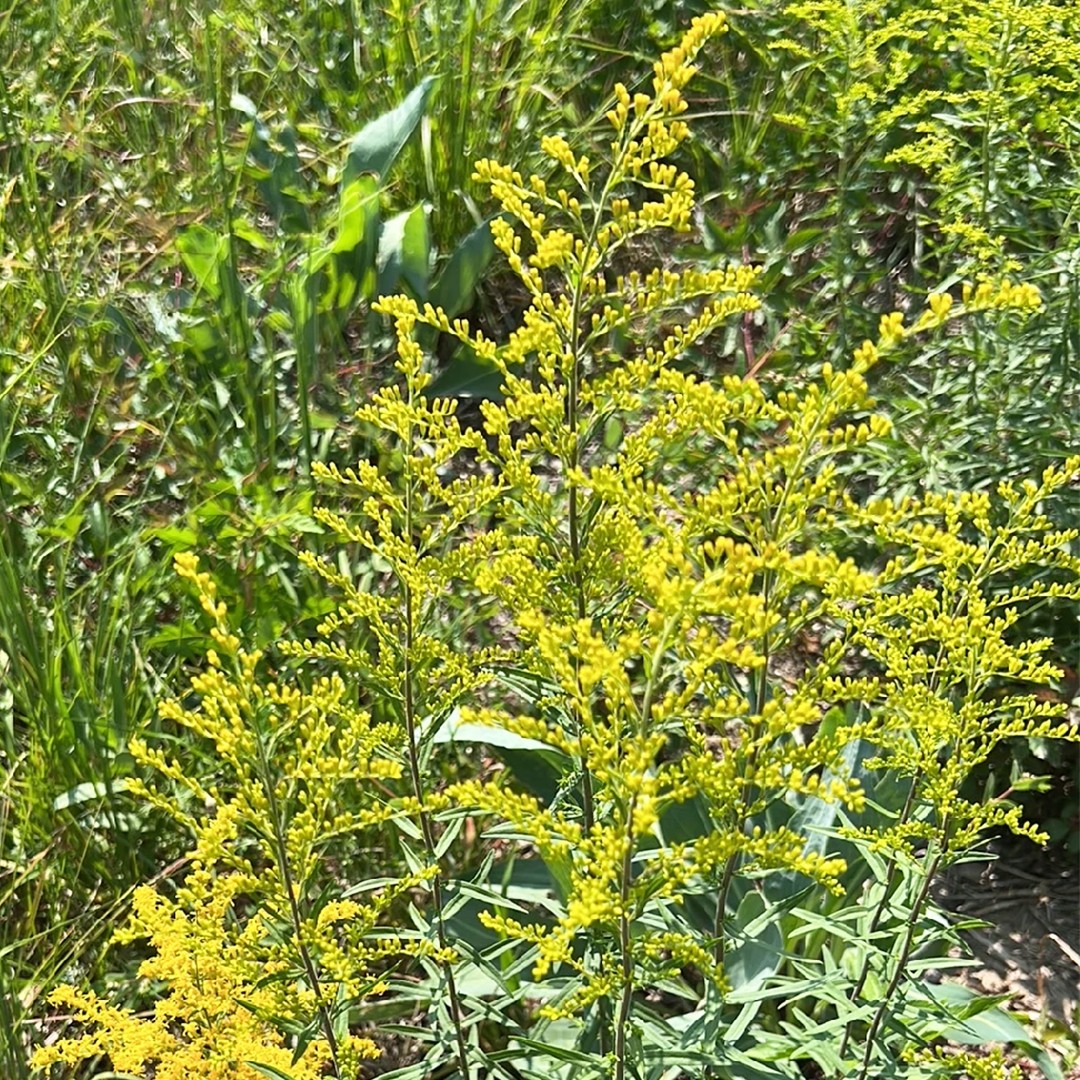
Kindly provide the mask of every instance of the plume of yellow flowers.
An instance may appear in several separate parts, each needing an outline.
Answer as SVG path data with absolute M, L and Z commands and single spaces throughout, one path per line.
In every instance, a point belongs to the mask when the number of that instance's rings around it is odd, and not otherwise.
M 827 537 L 838 529 L 878 526 L 839 487 L 831 459 L 889 433 L 888 420 L 873 413 L 865 375 L 881 355 L 969 310 L 1037 308 L 1038 291 L 1006 281 L 965 290 L 962 307 L 940 292 L 907 324 L 899 311 L 882 317 L 877 338 L 859 345 L 846 372 L 825 365 L 819 385 L 770 397 L 753 380 L 700 378 L 685 359 L 715 328 L 758 307 L 755 267 L 613 274 L 611 260 L 631 238 L 657 228 L 688 230 L 694 205 L 694 183 L 664 158 L 688 137 L 683 93 L 705 40 L 726 26 L 718 14 L 701 19 L 655 67 L 651 95 L 616 86 L 609 162 L 589 162 L 558 137 L 543 142 L 555 177 L 528 176 L 495 161 L 479 161 L 475 172 L 502 208 L 493 237 L 530 298 L 519 328 L 503 343 L 408 297 L 384 298 L 376 308 L 396 321 L 413 427 L 429 433 L 416 328 L 423 325 L 451 335 L 502 375 L 504 401 L 482 403 L 482 427 L 468 448 L 486 478 L 484 541 L 452 564 L 470 588 L 500 605 L 516 642 L 515 666 L 533 673 L 544 693 L 526 709 L 506 701 L 493 655 L 488 705 L 461 707 L 462 718 L 552 747 L 573 765 L 577 796 L 551 807 L 503 782 L 461 781 L 447 794 L 531 841 L 563 886 L 563 913 L 553 922 L 524 921 L 502 909 L 480 916 L 488 927 L 530 949 L 537 981 L 559 971 L 574 975 L 541 1013 L 557 1020 L 609 999 L 616 1017 L 612 1045 L 617 1074 L 626 1056 L 618 1034 L 634 994 L 675 968 L 691 966 L 722 987 L 726 918 L 724 900 L 732 875 L 790 871 L 837 891 L 845 864 L 794 831 L 746 826 L 784 798 L 811 795 L 857 813 L 866 797 L 843 767 L 843 748 L 857 737 L 873 738 L 890 767 L 919 775 L 919 798 L 938 807 L 935 824 L 905 820 L 873 841 L 893 851 L 931 830 L 953 852 L 990 824 L 1026 830 L 1014 809 L 959 805 L 957 784 L 992 742 L 1023 730 L 1044 730 L 1040 710 L 1000 703 L 979 712 L 972 703 L 1003 669 L 988 655 L 956 702 L 957 682 L 927 680 L 920 653 L 933 647 L 960 671 L 980 640 L 1004 646 L 1004 626 L 982 617 L 982 595 L 1000 569 L 996 535 L 986 522 L 984 545 L 932 550 L 945 533 L 916 531 L 908 553 L 874 572 L 831 553 Z M 803 631 L 821 620 L 842 630 L 817 666 L 786 687 L 771 668 Z M 941 575 L 926 643 L 904 623 L 907 582 L 925 568 Z M 674 915 L 687 892 L 720 891 L 714 933 L 705 940 Z M 713 828 L 685 843 L 663 843 L 666 816 L 690 800 L 704 806 Z M 882 679 L 846 680 L 837 672 L 852 650 L 898 657 Z M 798 739 L 821 719 L 823 703 L 863 707 L 873 719 Z M 1039 536 L 1025 549 L 1032 558 L 1055 566 L 1067 537 Z M 1006 661 L 1020 678 L 1044 678 L 1049 670 L 1036 651 Z M 1002 527 L 1011 535 L 1041 526 L 1026 503 Z M 964 748 L 951 767 L 930 767 L 948 737 Z M 952 515 L 972 503 L 962 496 L 942 501 Z M 880 535 L 887 546 L 907 537 L 899 526 Z M 962 599 L 948 585 L 958 575 L 970 583 Z M 677 318 L 655 341 L 655 329 L 672 310 Z M 1046 482 L 1064 484 L 1075 462 Z M 897 511 L 903 519 L 923 513 L 912 504 Z M 451 445 L 463 445 L 456 427 L 446 429 Z M 600 437 L 615 422 L 616 446 Z
M 392 791 L 404 764 L 388 750 L 400 740 L 393 724 L 377 722 L 352 704 L 344 680 L 334 674 L 301 687 L 263 677 L 261 650 L 248 650 L 231 628 L 214 582 L 191 554 L 176 557 L 176 573 L 191 584 L 211 626 L 206 668 L 191 678 L 189 699 L 161 703 L 161 717 L 211 745 L 223 776 L 210 787 L 193 776 L 189 766 L 138 736 L 129 745 L 135 759 L 159 777 L 154 786 L 133 778 L 128 790 L 175 819 L 192 837 L 188 873 L 173 897 L 148 886 L 135 892 L 131 923 L 114 936 L 119 942 L 147 938 L 154 952 L 140 967 L 139 976 L 160 981 L 166 991 L 147 1020 L 107 1004 L 92 992 L 61 986 L 50 1001 L 71 1011 L 88 1030 L 36 1052 L 35 1067 L 107 1053 L 117 1071 L 167 1080 L 196 1076 L 228 1080 L 253 1080 L 275 1070 L 296 1080 L 317 1080 L 331 1064 L 338 1076 L 356 1076 L 363 1060 L 379 1054 L 372 1040 L 345 1032 L 335 1036 L 336 1017 L 331 1010 L 383 992 L 386 961 L 405 956 L 440 956 L 431 942 L 385 934 L 377 930 L 390 905 L 431 877 L 424 866 L 358 901 L 316 898 L 325 885 L 325 858 L 335 842 L 416 812 L 415 799 Z M 285 1038 L 283 1029 L 310 1026 L 310 1036 L 298 1048 Z

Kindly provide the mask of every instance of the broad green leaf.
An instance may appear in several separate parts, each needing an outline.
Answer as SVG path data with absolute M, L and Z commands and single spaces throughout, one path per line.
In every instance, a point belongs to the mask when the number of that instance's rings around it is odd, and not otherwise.
M 710 834 L 714 827 L 710 817 L 707 804 L 703 796 L 697 795 L 681 803 L 676 803 L 665 809 L 660 820 L 660 828 L 666 844 L 685 843 Z
M 346 186 L 361 173 L 372 173 L 384 178 L 423 115 L 427 101 L 435 82 L 434 76 L 427 76 L 415 87 L 398 106 L 367 124 L 350 142 L 343 180 Z
M 1033 1058 L 1048 1080 L 1063 1080 L 1063 1073 L 1051 1056 L 1033 1037 L 1032 1032 L 1014 1016 L 1003 1009 L 1000 1005 L 1012 995 L 981 995 L 959 984 L 945 982 L 938 984 L 924 983 L 921 988 L 930 1000 L 945 1008 L 956 1021 L 952 1026 L 939 1020 L 921 1032 L 926 1036 L 941 1038 L 957 1043 L 980 1046 L 990 1042 L 1010 1043 Z
M 507 767 L 518 781 L 531 793 L 547 806 L 555 799 L 567 770 L 567 758 L 561 753 L 548 749 L 534 749 L 522 750 L 503 747 L 501 756 Z
M 319 282 L 317 308 L 320 313 L 347 314 L 360 298 L 370 299 L 374 295 L 376 267 L 375 263 L 380 221 L 379 190 L 378 181 L 364 174 L 342 188 L 339 200 L 335 238 L 330 245 L 312 252 L 305 262 L 305 274 Z
M 89 801 L 106 797 L 113 792 L 126 790 L 126 782 L 122 779 L 117 779 L 111 786 L 101 782 L 85 782 L 77 785 L 56 797 L 53 802 L 53 810 L 60 810 L 79 805 Z
M 776 919 L 763 919 L 771 910 L 764 896 L 756 890 L 750 890 L 743 899 L 734 917 L 734 938 L 742 942 L 726 954 L 725 973 L 733 990 L 745 991 L 758 986 L 777 971 L 783 958 L 783 938 Z
M 491 235 L 490 222 L 484 222 L 461 241 L 444 266 L 437 280 L 432 287 L 429 299 L 433 306 L 443 308 L 448 317 L 452 319 L 471 305 L 476 286 L 486 270 L 496 250 Z
M 977 1045 L 987 1042 L 1022 1043 L 1029 1041 L 1029 1032 L 1015 1017 L 1000 1008 L 1001 1003 L 1009 999 L 1010 995 L 981 995 L 963 986 L 952 983 L 923 983 L 920 988 L 927 998 L 942 1008 L 947 1015 L 933 1022 L 934 1035 L 955 1042 Z
M 398 292 L 403 283 L 421 302 L 427 297 L 430 268 L 431 247 L 428 226 L 428 207 L 419 204 L 411 210 L 403 212 L 386 221 L 381 230 L 376 261 L 378 272 L 376 293 L 383 296 Z
M 227 258 L 228 248 L 228 238 L 215 233 L 204 225 L 194 224 L 184 229 L 176 238 L 177 250 L 182 260 L 197 282 L 199 291 L 205 292 L 215 299 L 221 296 L 222 288 L 219 271 Z
M 814 796 L 803 796 L 786 827 L 806 839 L 804 854 L 825 854 L 830 845 L 830 831 L 837 822 L 839 807 Z M 764 894 L 773 902 L 794 900 L 813 884 L 805 875 L 790 869 L 771 874 L 764 880 Z M 842 755 L 846 772 L 853 776 L 861 766 L 861 760 L 870 754 L 870 746 L 861 740 L 852 740 L 843 748 Z M 822 726 L 831 736 L 849 720 L 842 709 L 832 709 L 826 716 Z M 832 770 L 826 770 L 823 777 L 826 782 L 834 777 Z M 881 778 L 874 773 L 874 781 Z
M 373 238 L 377 235 L 376 225 L 379 217 L 379 185 L 372 176 L 362 175 L 351 179 L 343 184 L 340 192 L 336 226 L 337 234 L 331 250 L 338 254 L 353 253 L 359 246 L 370 243 L 374 254 Z
M 475 356 L 472 351 L 464 347 L 457 350 L 445 368 L 435 379 L 428 390 L 434 396 L 501 401 L 503 397 L 501 391 L 502 377 L 498 370 Z

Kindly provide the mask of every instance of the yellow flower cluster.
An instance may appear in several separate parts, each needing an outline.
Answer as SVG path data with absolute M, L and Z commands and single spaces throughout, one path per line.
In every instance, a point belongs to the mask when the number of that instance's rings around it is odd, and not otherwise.
M 119 940 L 147 937 L 154 952 L 139 971 L 167 990 L 150 1019 L 142 1019 L 68 987 L 55 1000 L 70 1007 L 90 1030 L 40 1052 L 38 1063 L 75 1062 L 93 1054 L 106 1053 L 118 1071 L 161 1077 L 203 1076 L 239 1080 L 261 1076 L 250 1061 L 304 1080 L 323 1076 L 332 1061 L 340 1075 L 355 1075 L 362 1060 L 378 1053 L 372 1041 L 345 1033 L 329 1043 L 327 1002 L 379 994 L 385 986 L 376 973 L 394 956 L 446 958 L 432 942 L 375 934 L 381 918 L 394 902 L 431 879 L 427 867 L 359 900 L 334 901 L 309 909 L 312 883 L 324 874 L 325 850 L 339 838 L 419 814 L 417 799 L 392 795 L 403 773 L 403 759 L 389 749 L 400 741 L 400 730 L 351 705 L 345 681 L 335 674 L 295 685 L 264 678 L 261 650 L 247 650 L 230 626 L 214 583 L 191 554 L 176 559 L 177 573 L 194 586 L 198 601 L 212 622 L 206 669 L 192 677 L 189 697 L 162 702 L 161 718 L 211 745 L 223 775 L 217 784 L 198 780 L 189 767 L 140 736 L 129 745 L 135 760 L 159 775 L 155 786 L 133 778 L 128 789 L 174 817 L 192 836 L 189 870 L 173 901 L 147 887 L 136 893 L 131 924 L 116 935 Z M 307 1023 L 321 1014 L 325 1021 L 299 1057 L 281 1032 L 283 1024 Z M 348 484 L 372 478 L 362 468 L 341 479 Z M 361 593 L 351 595 L 364 611 Z
M 950 1048 L 935 1047 L 921 1050 L 908 1049 L 902 1055 L 906 1062 L 931 1070 L 927 1073 L 935 1080 L 962 1076 L 970 1080 L 1021 1080 L 1022 1070 L 1017 1066 L 1009 1064 L 1005 1051 L 999 1046 L 984 1051 L 972 1052 Z
M 415 328 L 424 324 L 456 338 L 502 373 L 504 401 L 482 404 L 484 441 L 469 448 L 497 480 L 490 496 L 500 522 L 453 567 L 510 622 L 517 668 L 531 672 L 545 692 L 530 708 L 464 709 L 467 719 L 543 745 L 580 769 L 582 797 L 548 806 L 500 781 L 459 783 L 446 794 L 464 808 L 492 816 L 531 842 L 563 886 L 561 915 L 551 924 L 521 921 L 500 910 L 481 916 L 488 927 L 533 949 L 536 980 L 562 968 L 575 974 L 567 993 L 544 1007 L 545 1017 L 570 1016 L 604 997 L 622 999 L 667 964 L 687 964 L 721 982 L 722 967 L 694 936 L 645 931 L 641 919 L 740 872 L 794 871 L 836 892 L 845 865 L 793 831 L 744 827 L 779 799 L 815 799 L 860 811 L 866 795 L 844 770 L 844 748 L 855 737 L 873 738 L 892 768 L 925 778 L 920 798 L 938 807 L 939 821 L 907 820 L 868 839 L 889 852 L 940 833 L 943 817 L 957 845 L 991 822 L 1025 828 L 1011 810 L 970 808 L 956 799 L 957 779 L 981 751 L 965 750 L 952 768 L 939 752 L 944 742 L 970 740 L 991 713 L 953 707 L 931 668 L 932 655 L 985 680 L 1046 674 L 1033 653 L 1008 649 L 1000 620 L 974 618 L 978 603 L 968 596 L 961 635 L 950 590 L 986 549 L 965 536 L 965 523 L 985 524 L 991 510 L 983 497 L 961 495 L 894 507 L 859 508 L 840 490 L 830 458 L 888 434 L 889 421 L 874 414 L 865 375 L 880 356 L 959 314 L 990 308 L 1028 310 L 1038 303 L 1037 291 L 1007 282 L 964 290 L 962 309 L 948 293 L 933 293 L 923 313 L 883 315 L 876 339 L 859 345 L 847 371 L 824 365 L 819 384 L 769 397 L 755 381 L 699 379 L 681 359 L 729 318 L 757 307 L 755 268 L 605 274 L 613 250 L 638 230 L 687 227 L 694 186 L 662 158 L 686 135 L 681 120 L 691 60 L 723 20 L 705 20 L 657 65 L 652 96 L 617 87 L 608 118 L 616 132 L 610 167 L 589 163 L 558 137 L 542 148 L 570 183 L 565 189 L 486 160 L 476 168 L 509 219 L 494 227 L 496 242 L 532 298 L 519 327 L 502 346 L 442 312 L 401 297 L 379 301 L 413 357 Z M 887 544 L 910 543 L 912 552 L 876 573 L 839 558 L 814 539 L 851 521 L 868 523 Z M 818 666 L 785 688 L 773 679 L 769 663 L 817 619 L 843 629 Z M 655 843 L 668 817 L 692 799 L 703 805 L 713 828 L 683 844 Z M 820 723 L 822 699 L 872 710 L 875 718 L 802 739 Z M 850 651 L 862 649 L 884 668 L 884 678 L 842 679 L 834 674 Z M 940 566 L 941 589 L 898 591 L 900 583 Z M 1015 709 L 997 732 L 1035 731 L 1036 714 Z M 621 434 L 614 447 L 600 448 L 595 432 L 614 419 Z M 672 309 L 681 313 L 657 343 L 647 331 Z M 413 404 L 400 422 L 418 429 L 425 409 L 410 388 Z M 1023 556 L 1054 559 L 1047 542 Z M 457 501 L 439 493 L 451 514 Z
M 1036 309 L 1043 304 L 1038 288 L 1030 283 L 1013 283 L 1006 278 L 996 283 L 986 280 L 980 282 L 975 286 L 965 284 L 962 291 L 963 301 L 969 310 L 1018 310 L 1022 311 Z
M 326 1042 L 316 1041 L 296 1056 L 275 1026 L 273 1019 L 292 1006 L 283 980 L 268 979 L 274 967 L 259 961 L 258 942 L 268 929 L 260 916 L 251 917 L 242 931 L 236 930 L 237 896 L 245 885 L 236 877 L 219 880 L 205 900 L 188 909 L 168 901 L 144 886 L 134 896 L 132 932 L 148 936 L 155 954 L 140 966 L 140 977 L 161 982 L 169 989 L 148 1017 L 137 1016 L 102 1001 L 96 994 L 64 986 L 50 995 L 52 1004 L 70 1010 L 87 1031 L 36 1052 L 32 1064 L 39 1069 L 54 1063 L 77 1064 L 88 1057 L 106 1054 L 117 1072 L 166 1080 L 187 1080 L 194 1076 L 217 1080 L 257 1080 L 266 1074 L 254 1066 L 289 1074 L 295 1080 L 320 1080 L 329 1059 Z M 378 1055 L 371 1040 L 350 1036 L 338 1050 L 355 1062 Z
M 868 523 L 882 540 L 907 551 L 884 568 L 877 593 L 867 594 L 850 617 L 856 629 L 849 640 L 873 658 L 883 672 L 877 686 L 863 687 L 864 700 L 874 701 L 883 722 L 873 739 L 881 751 L 874 764 L 916 779 L 931 816 L 904 820 L 868 839 L 876 850 L 906 849 L 913 841 L 935 839 L 945 854 L 963 851 L 986 829 L 999 826 L 1038 839 L 1013 804 L 972 804 L 956 795 L 966 776 L 1004 740 L 1018 736 L 1080 739 L 1074 727 L 1060 722 L 1064 706 L 1021 693 L 989 693 L 996 685 L 1045 685 L 1059 674 L 1045 658 L 1048 641 L 1016 643 L 1012 636 L 1022 602 L 1045 597 L 1080 599 L 1080 559 L 1069 552 L 1080 530 L 1055 530 L 1039 509 L 1050 493 L 1080 474 L 1079 456 L 1046 470 L 1040 483 L 1002 484 L 998 495 L 1004 518 L 985 493 L 929 494 L 920 499 L 877 500 L 863 507 L 849 503 L 849 514 Z M 1064 579 L 1001 587 L 1001 577 L 1023 565 L 1040 565 L 1065 575 Z
M 1039 161 L 1043 184 L 1030 187 L 1033 199 L 1044 184 L 1048 147 L 1064 161 L 1075 147 L 1075 130 L 1069 127 L 1080 99 L 1080 42 L 1073 21 L 1075 9 L 1054 0 L 941 0 L 934 4 L 894 5 L 883 0 L 790 0 L 781 7 L 787 33 L 771 44 L 805 66 L 814 69 L 830 91 L 831 109 L 774 113 L 774 120 L 789 126 L 819 133 L 828 147 L 849 139 L 887 139 L 894 146 L 884 161 L 920 170 L 934 185 L 935 224 L 941 235 L 986 272 L 1012 273 L 1021 263 L 1006 249 L 1005 230 L 995 222 L 995 201 L 990 194 L 1010 170 L 1032 170 Z M 1011 185 L 1012 205 L 1022 196 L 1022 185 Z M 973 161 L 972 148 L 982 144 L 982 161 Z

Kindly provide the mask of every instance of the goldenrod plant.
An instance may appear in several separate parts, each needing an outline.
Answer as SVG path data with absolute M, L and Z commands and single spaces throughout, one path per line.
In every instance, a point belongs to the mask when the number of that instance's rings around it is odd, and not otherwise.
M 893 5 L 884 1 L 794 0 L 783 7 L 786 35 L 771 46 L 822 76 L 833 92 L 823 110 L 794 110 L 779 117 L 787 123 L 835 139 L 838 198 L 843 200 L 846 184 L 875 152 L 891 145 L 879 165 L 912 167 L 928 185 L 923 203 L 931 241 L 957 253 L 983 272 L 1016 272 L 1033 252 L 1031 228 L 1066 234 L 1059 240 L 1073 247 L 1075 198 L 1066 179 L 1076 164 L 1075 105 L 1080 88 L 1076 75 L 1078 8 L 1075 3 L 955 0 L 931 5 Z M 1056 189 L 1053 201 L 1045 198 L 1048 185 Z
M 904 493 L 945 488 L 992 492 L 1001 478 L 1021 479 L 1065 460 L 1077 448 L 1077 325 L 1076 80 L 1077 4 L 958 0 L 935 4 L 866 0 L 743 4 L 732 16 L 732 33 L 715 48 L 700 91 L 727 121 L 699 126 L 698 178 L 708 189 L 702 245 L 714 254 L 740 252 L 765 266 L 764 312 L 743 328 L 739 365 L 796 381 L 828 360 L 838 366 L 887 307 L 918 308 L 933 289 L 956 290 L 965 274 L 988 280 L 1010 272 L 1039 287 L 1044 303 L 1037 319 L 967 319 L 901 362 L 880 364 L 868 376 L 874 395 L 889 402 L 893 433 L 841 465 L 863 489 Z M 1056 638 L 1055 657 L 1073 665 L 1076 620 L 1067 608 L 1039 607 L 1024 617 L 1023 633 Z M 1033 764 L 1018 740 L 972 782 L 1004 792 L 1011 770 Z M 1044 511 L 1062 527 L 1077 521 L 1077 489 L 1055 492 Z M 1054 747 L 1046 769 L 1063 778 L 1074 771 L 1070 751 Z M 1048 807 L 1034 810 L 1059 843 L 1065 826 Z
M 932 295 L 921 315 L 884 314 L 877 335 L 803 391 L 769 390 L 752 378 L 702 379 L 693 364 L 712 333 L 759 306 L 755 267 L 632 269 L 654 232 L 688 233 L 696 200 L 692 179 L 665 160 L 689 137 L 684 92 L 703 44 L 726 26 L 719 13 L 700 18 L 656 64 L 648 92 L 615 87 L 608 155 L 594 162 L 557 136 L 543 140 L 551 175 L 530 177 L 486 159 L 475 170 L 502 208 L 492 235 L 529 300 L 518 328 L 503 342 L 406 295 L 376 305 L 396 325 L 398 376 L 356 412 L 386 443 L 385 464 L 313 465 L 331 499 L 315 516 L 347 549 L 364 548 L 384 573 L 373 588 L 360 588 L 343 558 L 303 556 L 338 598 L 311 641 L 279 643 L 280 671 L 234 635 L 210 577 L 188 556 L 177 561 L 211 621 L 214 646 L 185 699 L 163 705 L 163 717 L 215 746 L 222 773 L 211 785 L 145 739 L 131 749 L 160 779 L 132 789 L 178 819 L 194 836 L 187 876 L 177 892 L 140 891 L 128 937 L 151 938 L 143 973 L 165 989 L 151 1019 L 136 1017 L 87 992 L 64 988 L 54 999 L 85 1022 L 86 1033 L 39 1050 L 38 1065 L 106 1054 L 114 1069 L 148 1077 L 355 1077 L 379 1043 L 378 1016 L 428 1016 L 403 1026 L 421 1049 L 394 1077 L 732 1077 L 1011 1076 L 1006 1055 L 951 1054 L 948 1039 L 970 1041 L 972 1017 L 1026 1047 L 1027 1033 L 991 999 L 949 997 L 928 976 L 932 952 L 953 934 L 929 895 L 935 873 L 974 852 L 988 829 L 1039 837 L 1010 804 L 962 799 L 960 783 L 1003 739 L 1075 736 L 1054 705 L 1023 692 L 1052 676 L 1044 641 L 1018 641 L 1012 632 L 1025 605 L 1080 599 L 1080 562 L 1040 509 L 1051 492 L 1076 481 L 1080 457 L 996 492 L 857 499 L 841 482 L 838 461 L 887 434 L 890 421 L 873 411 L 865 377 L 879 359 L 974 312 L 1035 312 L 1038 290 L 1004 280 Z M 432 370 L 417 333 L 425 327 L 453 337 L 499 373 L 503 393 L 469 417 L 431 391 Z M 378 879 L 352 877 L 358 847 L 388 860 Z M 838 536 L 865 540 L 865 564 L 836 554 Z M 1022 585 L 1007 576 L 1019 567 L 1038 569 Z

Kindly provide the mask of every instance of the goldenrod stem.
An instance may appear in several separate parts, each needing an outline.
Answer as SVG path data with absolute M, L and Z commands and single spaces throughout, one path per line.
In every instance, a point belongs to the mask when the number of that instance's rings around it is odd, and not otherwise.
M 408 742 L 408 761 L 413 794 L 417 802 L 419 822 L 427 856 L 436 867 L 431 887 L 437 940 L 444 957 L 448 949 L 441 884 L 441 872 L 432 822 L 425 805 L 426 795 L 420 768 L 420 749 L 417 728 L 412 661 L 414 652 L 416 611 L 412 587 L 406 579 L 400 578 L 405 604 L 405 618 L 402 673 L 405 723 Z M 442 958 L 441 962 L 447 981 L 447 990 L 453 1022 L 458 1064 L 462 1080 L 469 1079 L 468 1057 L 461 1025 L 463 1013 L 451 961 Z M 414 479 L 407 461 L 405 479 L 404 538 L 411 543 L 414 535 L 413 522 Z M 410 434 L 405 451 L 411 456 L 414 451 Z M 411 405 L 413 393 L 410 385 L 409 396 Z
M 615 1059 L 614 1080 L 625 1080 L 626 1066 L 626 1037 L 633 995 L 633 961 L 631 945 L 631 920 L 629 909 L 632 860 L 634 845 L 633 820 L 637 797 L 631 799 L 627 814 L 626 844 L 621 867 L 620 899 L 621 905 L 619 924 L 620 969 L 622 988 L 618 1014 L 615 1022 L 614 1039 L 614 1053 Z
M 898 988 L 906 973 L 906 965 L 910 955 L 919 919 L 929 894 L 932 882 L 944 854 L 943 848 L 926 869 L 923 885 L 908 917 L 903 943 L 892 975 L 881 997 L 881 1002 L 874 1015 L 866 1035 L 863 1058 L 856 1080 L 867 1080 L 875 1046 L 883 1021 Z
M 892 855 L 889 859 L 884 891 L 875 911 L 866 938 L 868 943 L 872 942 L 890 902 L 892 888 L 897 868 L 896 856 Z M 861 969 L 855 984 L 849 992 L 848 999 L 853 1004 L 857 1001 L 868 979 L 871 965 L 870 960 L 871 955 L 868 950 L 864 956 Z M 905 824 L 909 818 L 914 805 L 916 790 L 922 773 L 918 773 L 913 779 L 898 824 Z M 837 1056 L 842 1060 L 849 1045 L 854 1025 L 850 1022 L 846 1025 Z
M 262 733 L 257 731 L 256 737 L 263 783 L 267 798 L 271 819 L 275 849 L 279 868 L 289 907 L 289 912 L 302 964 L 314 994 L 320 1025 L 327 1042 L 335 1076 L 343 1080 L 338 1063 L 338 1048 L 332 1020 L 324 998 L 315 965 L 304 940 L 302 916 L 291 871 L 284 835 L 284 824 L 281 818 Z

